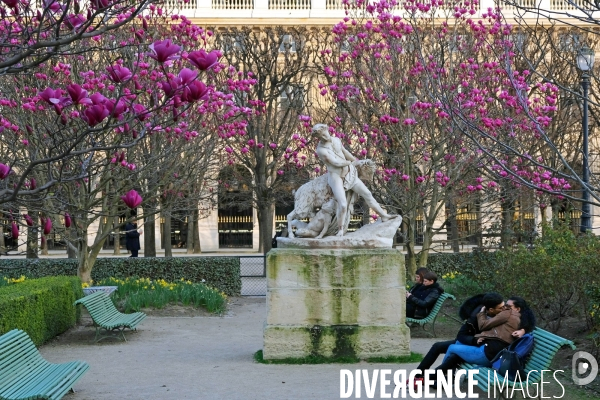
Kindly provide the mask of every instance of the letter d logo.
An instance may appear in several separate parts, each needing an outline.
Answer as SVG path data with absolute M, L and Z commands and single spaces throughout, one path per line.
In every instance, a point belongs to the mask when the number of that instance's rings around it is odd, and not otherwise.
M 586 385 L 590 383 L 595 379 L 598 374 L 598 364 L 596 360 L 590 353 L 580 351 L 573 354 L 572 365 L 572 379 L 576 385 Z M 588 374 L 590 374 L 586 377 L 581 377 Z

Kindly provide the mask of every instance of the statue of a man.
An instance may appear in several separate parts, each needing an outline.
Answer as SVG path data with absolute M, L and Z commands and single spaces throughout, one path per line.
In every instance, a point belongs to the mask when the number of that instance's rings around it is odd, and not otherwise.
M 348 201 L 346 197 L 346 191 L 352 191 L 363 198 L 370 208 L 374 210 L 384 222 L 394 217 L 384 211 L 374 198 L 369 190 L 360 179 L 355 166 L 353 162 L 358 160 L 344 148 L 339 138 L 333 137 L 329 134 L 328 126 L 324 124 L 315 124 L 312 131 L 320 140 L 316 152 L 320 160 L 327 166 L 328 176 L 328 183 L 332 190 L 334 198 L 337 202 L 337 207 L 336 218 L 338 225 L 338 229 L 337 236 L 343 236 L 344 232 L 344 223 L 348 209 Z

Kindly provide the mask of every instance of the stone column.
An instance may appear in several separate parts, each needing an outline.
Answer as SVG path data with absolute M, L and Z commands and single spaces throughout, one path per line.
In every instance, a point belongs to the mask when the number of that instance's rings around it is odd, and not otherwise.
M 264 333 L 263 355 L 265 359 L 278 359 L 295 358 L 317 355 L 328 357 L 357 357 L 362 359 L 374 357 L 403 356 L 410 354 L 410 333 L 405 321 L 405 269 L 403 252 L 393 249 L 309 249 L 277 248 L 267 253 L 267 318 Z

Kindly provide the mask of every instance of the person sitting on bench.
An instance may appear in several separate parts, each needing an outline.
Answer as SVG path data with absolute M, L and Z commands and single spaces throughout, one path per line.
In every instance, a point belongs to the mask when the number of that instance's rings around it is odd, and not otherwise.
M 433 308 L 437 300 L 444 291 L 444 290 L 437 282 L 437 275 L 431 271 L 427 271 L 423 276 L 423 285 L 418 291 L 408 292 L 406 294 L 406 301 L 407 305 L 406 310 L 406 317 L 410 318 L 421 319 L 426 318 Z

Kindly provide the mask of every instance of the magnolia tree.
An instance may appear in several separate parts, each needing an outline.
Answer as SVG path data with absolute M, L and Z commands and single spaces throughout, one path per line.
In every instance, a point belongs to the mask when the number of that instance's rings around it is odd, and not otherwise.
M 123 211 L 127 208 L 134 210 L 146 201 L 156 203 L 163 192 L 176 193 L 162 204 L 175 203 L 184 189 L 188 200 L 202 189 L 201 185 L 191 185 L 190 177 L 195 179 L 206 171 L 206 162 L 200 162 L 210 156 L 210 132 L 239 112 L 225 101 L 226 94 L 214 88 L 245 90 L 247 83 L 238 81 L 236 75 L 218 61 L 219 53 L 203 51 L 208 32 L 193 26 L 186 18 L 171 26 L 160 9 L 153 8 L 138 24 L 103 36 L 79 40 L 76 44 L 85 55 L 68 55 L 39 66 L 34 74 L 14 74 L 5 78 L 13 89 L 3 100 L 7 111 L 2 115 L 3 135 L 8 138 L 3 157 L 10 169 L 2 181 L 6 194 L 13 197 L 11 217 L 20 205 L 32 211 L 41 210 L 46 222 L 56 215 L 69 215 L 79 259 L 79 276 L 88 282 L 95 258 L 114 228 L 114 218 L 123 214 L 130 220 L 136 217 Z M 111 52 L 85 52 L 87 48 L 102 47 L 104 42 L 117 42 L 121 47 Z M 87 242 L 90 226 L 99 219 L 99 227 L 91 247 Z M 40 204 L 43 188 L 53 187 Z M 143 208 L 149 214 L 157 212 L 157 207 Z M 170 40 L 172 36 L 178 36 L 178 44 Z M 23 221 L 29 226 L 29 220 L 24 216 Z M 20 186 L 26 190 L 15 191 Z
M 0 75 L 22 73 L 30 70 L 58 55 L 71 55 L 81 53 L 81 48 L 71 48 L 70 45 L 82 39 L 90 39 L 127 25 L 148 8 L 152 1 L 114 0 L 94 0 L 82 3 L 76 0 L 45 0 L 39 1 L 17 0 L 1 0 L 0 5 L 0 44 Z M 119 45 L 115 43 L 111 46 L 116 49 Z
M 229 64 L 237 67 L 244 78 L 253 79 L 256 83 L 249 92 L 236 92 L 230 101 L 252 110 L 251 117 L 246 121 L 235 121 L 219 133 L 224 152 L 224 163 L 239 167 L 229 168 L 233 175 L 229 178 L 248 188 L 252 194 L 240 205 L 254 206 L 257 211 L 260 233 L 259 250 L 266 252 L 270 250 L 273 233 L 273 218 L 276 204 L 293 201 L 292 190 L 308 179 L 305 167 L 312 153 L 305 148 L 310 138 L 306 136 L 306 126 L 310 125 L 309 117 L 304 116 L 313 104 L 313 95 L 309 90 L 314 84 L 315 75 L 319 72 L 316 67 L 316 57 L 327 41 L 327 33 L 322 31 L 287 27 L 274 27 L 261 30 L 231 28 L 220 30 L 216 40 Z
M 346 117 L 340 119 L 347 140 L 362 147 L 360 154 L 379 160 L 383 167 L 379 174 L 382 199 L 399 210 L 410 225 L 420 214 L 425 224 L 423 254 L 419 259 L 424 266 L 433 232 L 432 226 L 446 202 L 469 201 L 468 196 L 480 197 L 499 190 L 500 182 L 507 181 L 512 185 L 531 186 L 550 193 L 562 193 L 569 188 L 568 180 L 549 171 L 538 154 L 544 143 L 539 140 L 556 109 L 557 87 L 547 82 L 528 82 L 529 72 L 515 70 L 509 26 L 502 23 L 499 16 L 490 11 L 481 21 L 473 19 L 476 4 L 464 1 L 454 4 L 407 1 L 399 8 L 395 2 L 384 1 L 368 4 L 359 1 L 348 5 L 348 17 L 334 27 L 337 46 L 323 53 L 327 82 L 321 86 L 322 94 L 346 111 Z M 408 244 L 412 270 L 416 267 L 413 243 Z M 509 153 L 507 148 L 522 149 L 521 154 Z

